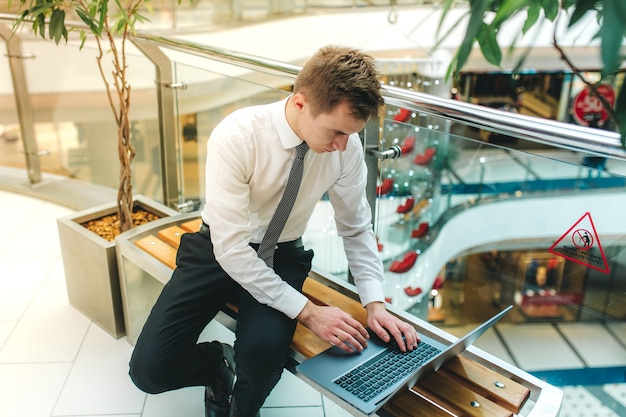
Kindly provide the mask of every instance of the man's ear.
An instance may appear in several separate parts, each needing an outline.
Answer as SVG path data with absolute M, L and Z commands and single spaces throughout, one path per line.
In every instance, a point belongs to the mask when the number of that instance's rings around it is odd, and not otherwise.
M 303 112 L 305 107 L 307 103 L 306 98 L 303 93 L 295 93 L 292 98 L 292 102 L 294 106 L 299 112 Z

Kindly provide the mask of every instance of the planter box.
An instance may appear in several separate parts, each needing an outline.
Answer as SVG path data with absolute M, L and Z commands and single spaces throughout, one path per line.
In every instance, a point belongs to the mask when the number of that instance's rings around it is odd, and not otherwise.
M 116 204 L 107 204 L 81 211 L 57 220 L 62 255 L 68 296 L 70 304 L 102 328 L 113 337 L 118 338 L 125 334 L 123 311 L 117 262 L 115 242 L 110 242 L 100 237 L 87 229 L 81 224 L 116 212 Z M 178 214 L 178 212 L 159 203 L 137 194 L 135 198 L 135 208 L 141 208 L 161 217 L 168 217 Z

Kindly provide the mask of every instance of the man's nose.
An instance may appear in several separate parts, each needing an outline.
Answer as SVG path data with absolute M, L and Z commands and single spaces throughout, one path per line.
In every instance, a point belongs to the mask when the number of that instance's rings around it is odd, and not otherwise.
M 348 139 L 348 135 L 342 135 L 334 140 L 333 143 L 333 148 L 336 150 L 341 151 L 345 151 L 345 150 L 347 146 Z

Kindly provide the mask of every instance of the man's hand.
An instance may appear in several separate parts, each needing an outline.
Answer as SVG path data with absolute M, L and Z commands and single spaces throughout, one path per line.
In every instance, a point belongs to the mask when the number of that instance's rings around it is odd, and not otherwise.
M 398 318 L 387 311 L 384 303 L 380 302 L 373 302 L 366 305 L 368 316 L 368 327 L 380 337 L 383 341 L 388 342 L 393 338 L 402 352 L 411 351 L 416 348 L 420 339 L 417 331 L 412 325 Z
M 336 307 L 328 306 L 319 306 L 309 301 L 301 312 L 296 318 L 316 335 L 322 339 L 348 352 L 361 352 L 367 345 L 367 341 L 369 335 L 361 323 L 348 314 Z

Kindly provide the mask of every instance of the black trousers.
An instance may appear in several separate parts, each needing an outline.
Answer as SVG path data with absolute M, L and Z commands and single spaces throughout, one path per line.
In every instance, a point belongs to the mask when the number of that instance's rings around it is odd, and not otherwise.
M 215 380 L 215 372 L 221 360 L 221 346 L 216 342 L 198 343 L 198 337 L 206 326 L 227 302 L 234 302 L 238 307 L 235 352 L 237 379 L 234 395 L 240 416 L 252 416 L 256 414 L 279 379 L 286 362 L 290 343 L 295 331 L 296 321 L 289 318 L 279 311 L 259 303 L 226 274 L 214 258 L 213 246 L 207 233 L 189 233 L 183 235 L 177 255 L 177 266 L 170 281 L 165 285 L 144 326 L 137 342 L 130 361 L 130 376 L 137 387 L 146 392 L 154 394 L 189 386 L 210 386 Z M 300 247 L 284 248 L 279 247 L 275 252 L 274 268 L 278 275 L 292 286 L 301 292 L 303 283 L 310 270 L 313 252 Z

